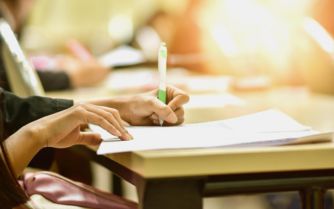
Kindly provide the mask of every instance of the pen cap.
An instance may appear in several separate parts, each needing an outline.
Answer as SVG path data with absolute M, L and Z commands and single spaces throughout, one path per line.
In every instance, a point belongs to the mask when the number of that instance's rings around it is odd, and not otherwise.
M 162 42 L 159 49 L 159 57 L 161 57 L 166 59 L 167 57 L 167 50 L 166 43 Z
M 166 84 L 166 80 L 167 62 L 167 48 L 165 43 L 163 42 L 162 42 L 159 48 L 158 57 L 158 64 L 160 79 L 160 86 L 158 87 L 165 89 Z

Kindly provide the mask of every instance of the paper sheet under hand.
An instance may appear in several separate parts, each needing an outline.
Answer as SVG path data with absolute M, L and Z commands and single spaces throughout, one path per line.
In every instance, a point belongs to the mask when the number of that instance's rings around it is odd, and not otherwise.
M 95 132 L 100 133 L 103 140 L 97 152 L 99 154 L 103 154 L 124 152 L 145 150 L 168 149 L 195 148 L 223 147 L 246 146 L 268 146 L 298 143 L 305 141 L 306 142 L 321 140 L 331 140 L 332 133 L 320 133 L 298 123 L 288 116 L 276 110 L 270 110 L 232 119 L 203 123 L 194 124 L 172 127 L 128 127 L 128 131 L 135 137 L 130 141 L 120 141 L 117 137 L 113 136 L 98 126 L 90 125 L 91 130 Z

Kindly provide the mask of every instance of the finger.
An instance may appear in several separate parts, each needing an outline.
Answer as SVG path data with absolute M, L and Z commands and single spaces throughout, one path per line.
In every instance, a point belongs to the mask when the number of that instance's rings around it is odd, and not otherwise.
M 122 120 L 122 125 L 125 127 L 129 127 L 131 125 L 129 123 L 124 120 Z
M 159 120 L 159 118 L 157 114 L 154 113 L 150 116 L 151 120 Z
M 151 105 L 151 108 L 154 113 L 158 115 L 159 119 L 163 120 L 170 123 L 175 123 L 177 122 L 177 118 L 175 114 L 171 108 L 156 98 L 152 98 L 150 101 Z
M 104 110 L 110 114 L 112 114 L 114 118 L 112 119 L 116 120 L 119 128 L 123 130 L 121 131 L 125 133 L 127 132 L 124 126 L 123 127 L 124 122 L 121 118 L 119 112 L 117 110 L 110 108 L 102 106 L 100 108 Z
M 112 110 L 114 109 L 109 108 L 92 105 L 86 105 L 86 109 L 89 111 L 94 113 L 102 117 L 112 124 L 117 131 L 121 133 L 121 135 L 120 136 L 125 134 L 127 133 L 125 129 L 121 123 L 117 118 L 118 117 L 120 117 L 117 111 Z
M 176 125 L 182 124 L 184 121 L 184 108 L 180 107 L 182 108 L 178 108 L 175 112 L 175 114 L 176 114 L 178 119 L 176 123 Z
M 96 133 L 82 132 L 80 134 L 80 138 L 78 140 L 78 144 L 86 145 L 91 146 L 96 146 L 100 144 L 102 140 L 100 135 Z
M 152 120 L 152 123 L 155 125 L 161 125 L 160 122 L 160 120 Z M 167 122 L 167 124 L 168 124 L 168 123 Z
M 149 123 L 151 123 L 148 125 L 160 125 L 160 121 L 158 115 L 154 113 L 149 117 L 150 121 Z
M 88 124 L 81 124 L 80 126 L 80 130 L 84 131 L 85 130 L 88 128 Z
M 102 117 L 92 112 L 87 111 L 86 116 L 86 120 L 89 124 L 90 123 L 97 125 L 101 127 L 113 135 L 120 137 L 122 135 L 120 131 L 115 128 L 109 121 Z
M 113 119 L 117 121 L 118 127 L 115 128 L 121 129 L 122 136 L 121 134 L 120 139 L 125 140 L 129 140 L 133 139 L 133 136 L 125 129 L 123 125 L 124 123 L 124 121 L 122 120 L 118 111 L 114 109 L 106 107 L 100 107 L 110 113 L 112 116 L 113 114 Z
M 153 113 L 152 115 L 148 117 L 142 118 L 139 125 L 144 126 L 148 126 L 157 125 L 159 124 L 156 124 L 152 121 L 155 121 L 150 117 L 154 114 L 155 115 L 157 115 Z M 159 121 L 159 119 L 156 120 Z
M 175 112 L 175 113 L 177 116 L 177 122 L 172 124 L 171 123 L 167 123 L 164 125 L 169 126 L 173 126 L 182 124 L 184 121 L 184 109 L 182 108 L 178 108 Z M 154 123 L 155 125 L 155 122 Z
M 184 93 L 180 93 L 176 92 L 179 90 L 175 90 L 175 92 L 173 92 L 172 99 L 171 97 L 168 103 L 168 106 L 170 106 L 172 110 L 175 110 L 185 104 L 189 101 L 189 96 Z

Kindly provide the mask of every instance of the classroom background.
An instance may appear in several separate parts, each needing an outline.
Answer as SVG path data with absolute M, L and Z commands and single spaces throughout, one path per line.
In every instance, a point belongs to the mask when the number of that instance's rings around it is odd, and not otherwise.
M 244 90 L 255 88 L 267 88 L 278 85 L 287 84 L 296 86 L 306 84 L 312 91 L 329 94 L 334 94 L 334 14 L 332 10 L 334 6 L 334 1 L 329 0 L 169 0 L 58 0 L 37 0 L 21 35 L 21 44 L 29 54 L 53 54 L 62 53 L 67 41 L 73 39 L 78 40 L 97 57 L 121 45 L 130 45 L 145 51 L 153 52 L 157 47 L 151 44 L 149 39 L 139 43 L 138 34 L 148 26 L 154 28 L 161 40 L 166 42 L 171 54 L 175 56 L 174 65 L 201 75 L 233 76 L 242 79 L 249 79 L 245 86 L 238 86 Z M 270 208 L 269 200 L 260 196 L 238 196 L 225 198 L 214 198 L 206 200 L 205 205 L 206 209 L 223 208 L 245 208 L 249 209 Z M 102 175 L 95 179 L 95 184 L 101 188 L 109 184 L 110 179 Z M 284 196 L 273 196 L 270 200 L 282 205 L 289 204 Z M 129 197 L 136 198 L 133 189 L 130 185 L 126 185 Z M 102 168 L 95 166 L 95 175 L 106 173 Z
M 184 59 L 193 64 L 187 65 L 190 70 L 212 74 L 223 74 L 241 76 L 268 75 L 277 83 L 299 84 L 305 82 L 317 91 L 326 92 L 333 92 L 333 78 L 332 74 L 334 47 L 332 36 L 334 31 L 333 15 L 330 8 L 333 8 L 333 1 L 327 0 L 306 0 L 290 1 L 264 0 L 167 0 L 88 0 L 84 1 L 74 0 L 60 0 L 56 1 L 44 0 L 37 0 L 23 33 L 22 43 L 26 50 L 33 52 L 42 52 L 53 53 L 61 51 L 66 41 L 72 38 L 78 39 L 96 55 L 100 55 L 117 46 L 124 44 L 133 44 L 140 29 L 148 25 L 154 27 L 163 41 L 167 42 L 170 52 L 177 55 L 189 55 Z M 150 46 L 149 40 L 140 47 Z

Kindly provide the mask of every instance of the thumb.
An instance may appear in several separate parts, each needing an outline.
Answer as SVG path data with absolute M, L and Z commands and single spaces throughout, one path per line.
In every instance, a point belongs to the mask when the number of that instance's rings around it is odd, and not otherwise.
M 155 114 L 159 117 L 159 119 L 163 120 L 169 123 L 176 123 L 178 119 L 177 118 L 176 114 L 174 112 L 171 108 L 172 107 L 168 106 L 159 100 L 155 98 L 154 98 L 152 103 L 153 105 L 153 109 L 152 109 Z
M 100 144 L 102 140 L 100 134 L 96 133 L 86 132 L 81 132 L 80 135 L 80 137 L 78 141 L 78 144 L 86 145 L 91 146 L 96 146 Z

